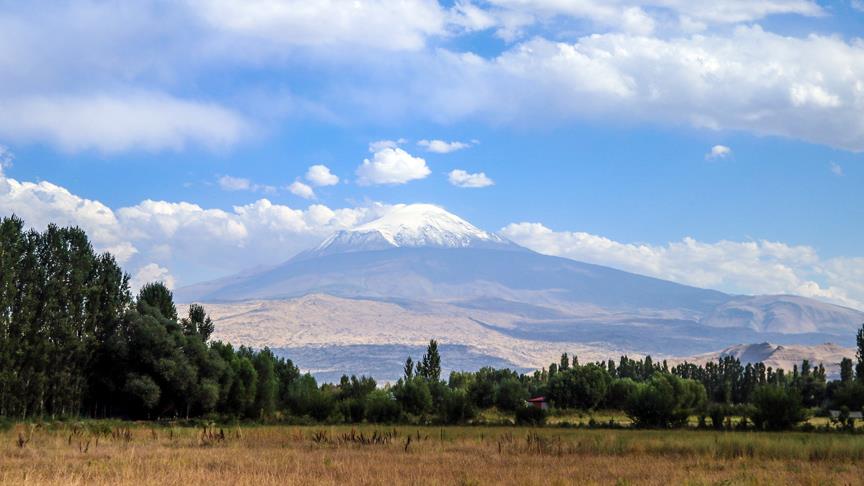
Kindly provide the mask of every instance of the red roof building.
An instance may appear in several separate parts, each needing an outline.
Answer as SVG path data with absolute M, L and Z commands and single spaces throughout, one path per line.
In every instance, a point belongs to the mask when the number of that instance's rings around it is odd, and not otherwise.
M 548 408 L 548 403 L 544 396 L 536 396 L 538 397 L 533 397 L 526 400 L 527 403 L 537 408 L 544 410 Z

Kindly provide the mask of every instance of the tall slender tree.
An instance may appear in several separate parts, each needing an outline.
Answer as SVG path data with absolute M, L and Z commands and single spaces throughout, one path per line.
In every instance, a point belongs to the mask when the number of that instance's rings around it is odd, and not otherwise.
M 440 381 L 441 369 L 441 360 L 438 348 L 438 344 L 436 340 L 432 339 L 427 347 L 427 351 L 423 356 L 420 363 L 417 368 L 417 374 L 429 381 L 437 382 Z
M 864 382 L 864 325 L 863 323 L 857 332 L 856 337 L 857 350 L 856 354 L 857 360 L 855 371 L 856 371 L 856 377 L 858 381 Z

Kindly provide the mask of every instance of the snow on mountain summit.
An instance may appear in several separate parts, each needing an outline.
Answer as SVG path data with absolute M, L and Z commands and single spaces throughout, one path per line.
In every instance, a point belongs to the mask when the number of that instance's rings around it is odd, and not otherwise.
M 314 252 L 320 254 L 354 251 L 377 250 L 398 247 L 427 247 L 452 248 L 515 246 L 498 235 L 480 229 L 461 218 L 437 206 L 430 204 L 399 204 L 393 206 L 384 216 L 357 227 L 336 232 L 325 240 Z
M 401 204 L 394 207 L 386 214 L 380 218 L 347 231 L 358 233 L 377 231 L 388 241 L 395 246 L 431 246 L 462 247 L 469 246 L 472 241 L 478 240 L 503 242 L 503 239 L 494 234 L 481 230 L 463 219 L 437 206 L 429 204 L 415 204 L 407 205 Z

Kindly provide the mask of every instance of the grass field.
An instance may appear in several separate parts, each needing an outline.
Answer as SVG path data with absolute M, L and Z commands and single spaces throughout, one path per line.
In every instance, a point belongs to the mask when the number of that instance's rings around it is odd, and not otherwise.
M 840 434 L 770 433 L 726 433 L 690 430 L 674 431 L 605 430 L 497 427 L 305 427 L 271 426 L 211 429 L 153 427 L 146 425 L 85 425 L 18 426 L 0 435 L 0 481 L 4 484 L 251 484 L 764 484 L 860 484 L 864 475 L 864 437 Z

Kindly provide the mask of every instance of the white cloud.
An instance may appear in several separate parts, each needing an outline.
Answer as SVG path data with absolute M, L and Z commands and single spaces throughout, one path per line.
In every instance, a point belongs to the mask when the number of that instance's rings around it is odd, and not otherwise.
M 570 42 L 553 42 L 539 37 L 516 45 L 492 59 L 440 50 L 429 59 L 408 91 L 414 112 L 420 110 L 439 123 L 478 116 L 499 123 L 531 123 L 539 119 L 546 123 L 571 119 L 626 119 L 632 123 L 686 124 L 708 130 L 741 130 L 763 135 L 777 135 L 854 151 L 864 151 L 864 62 L 864 44 L 858 40 L 846 41 L 838 36 L 811 35 L 799 38 L 770 33 L 757 26 L 738 26 L 725 35 L 717 33 L 666 38 L 618 33 L 595 34 Z
M 305 199 L 313 199 L 316 197 L 313 189 L 308 185 L 300 181 L 296 181 L 288 186 L 289 191 L 293 194 L 297 196 L 301 197 Z
M 415 157 L 400 148 L 393 148 L 383 147 L 374 152 L 372 159 L 365 159 L 356 171 L 358 178 L 358 184 L 363 185 L 386 184 L 403 184 L 413 180 L 422 179 L 428 176 L 431 172 L 423 158 Z
M 2 169 L 11 167 L 15 158 L 13 153 L 4 145 L 0 145 L 0 174 L 2 174 Z
M 71 193 L 66 189 L 48 182 L 22 182 L 5 177 L 0 172 L 0 214 L 7 215 L 15 214 L 32 227 L 43 229 L 51 223 L 65 226 L 76 225 L 87 231 L 96 249 L 102 251 L 111 248 L 123 249 L 116 257 L 122 262 L 136 252 L 134 246 L 123 244 L 126 240 L 116 216 L 110 208 L 98 201 L 83 198 Z
M 709 160 L 714 159 L 720 159 L 725 158 L 732 153 L 731 149 L 727 146 L 721 145 L 714 145 L 710 150 L 705 156 L 705 159 Z
M 822 259 L 813 248 L 806 246 L 792 246 L 777 242 L 761 241 L 704 243 L 691 238 L 662 245 L 622 243 L 604 237 L 582 232 L 556 232 L 539 223 L 514 223 L 502 229 L 502 234 L 512 240 L 538 252 L 611 267 L 695 286 L 745 294 L 777 294 L 788 293 L 818 298 L 864 310 L 864 285 L 860 277 L 864 272 L 864 258 L 840 258 Z
M 452 170 L 448 175 L 448 180 L 452 185 L 463 188 L 480 188 L 494 185 L 494 181 L 483 172 L 472 174 L 460 169 Z
M 147 283 L 162 282 L 169 290 L 174 288 L 175 280 L 167 268 L 162 267 L 155 263 L 150 263 L 141 267 L 130 280 L 130 287 L 134 294 Z
M 380 151 L 387 148 L 396 148 L 400 145 L 406 143 L 405 138 L 401 138 L 397 140 L 382 140 L 374 141 L 369 144 L 368 150 L 373 153 Z
M 146 200 L 135 205 L 112 209 L 99 201 L 82 198 L 50 182 L 22 182 L 0 175 L 0 214 L 20 216 L 28 226 L 43 230 L 50 222 L 63 226 L 76 225 L 85 230 L 97 251 L 110 251 L 127 270 L 134 270 L 133 275 L 146 265 L 153 264 L 169 269 L 177 284 L 186 285 L 256 266 L 286 260 L 298 252 L 309 248 L 334 231 L 362 224 L 385 213 L 390 206 L 374 203 L 356 207 L 332 209 L 320 204 L 312 204 L 305 210 L 277 204 L 262 198 L 252 203 L 227 210 L 202 207 L 193 203 Z
M 649 34 L 655 29 L 656 21 L 636 2 L 620 2 L 597 0 L 570 2 L 555 0 L 489 0 L 500 9 L 493 11 L 499 25 L 498 35 L 506 40 L 511 40 L 522 35 L 522 30 L 534 24 L 547 21 L 556 16 L 572 17 L 589 20 L 601 27 L 641 34 Z
M 317 165 L 310 166 L 307 171 L 305 177 L 309 181 L 314 185 L 319 187 L 324 186 L 331 186 L 339 183 L 339 177 L 331 173 L 330 169 L 326 165 Z
M 861 12 L 864 12 L 864 0 L 851 0 L 850 4 L 852 8 Z
M 252 186 L 251 180 L 244 178 L 239 178 L 225 175 L 220 177 L 218 181 L 219 186 L 224 190 L 230 191 L 234 191 L 249 190 Z
M 276 188 L 271 185 L 265 185 L 253 183 L 249 178 L 242 178 L 225 175 L 218 178 L 217 182 L 220 188 L 227 191 L 242 191 L 263 192 L 267 194 L 273 194 L 277 192 Z
M 298 0 L 188 0 L 184 2 L 13 2 L 0 12 L 0 108 L 0 137 L 11 140 L 45 142 L 73 151 L 91 149 L 112 153 L 131 150 L 178 150 L 191 145 L 218 149 L 238 143 L 270 124 L 254 121 L 275 115 L 336 117 L 354 107 L 388 115 L 403 113 L 443 121 L 472 116 L 513 123 L 553 122 L 559 118 L 604 116 L 639 123 L 645 121 L 786 136 L 852 150 L 864 150 L 864 123 L 858 115 L 864 105 L 864 71 L 861 41 L 831 35 L 783 36 L 766 32 L 751 23 L 775 14 L 825 15 L 817 2 L 809 0 L 727 0 L 719 3 L 706 0 L 522 0 L 458 1 L 451 8 L 433 0 L 302 1 Z M 248 94 L 232 98 L 231 105 L 173 94 L 201 90 L 195 79 L 211 74 L 213 67 L 239 73 L 249 67 L 282 75 L 298 66 L 322 77 L 321 88 L 309 96 L 318 102 L 286 96 L 291 102 L 261 103 L 273 97 Z M 537 36 L 490 58 L 437 46 L 434 41 L 482 29 L 497 29 L 502 36 L 517 39 L 521 31 Z M 561 17 L 577 19 L 573 32 L 589 32 L 577 41 L 551 42 L 542 38 L 574 39 Z M 333 79 L 333 73 L 350 72 L 350 79 Z
M 444 154 L 472 147 L 470 143 L 455 141 L 449 142 L 437 139 L 431 140 L 424 140 L 417 141 L 418 145 L 425 148 L 429 152 Z
M 474 13 L 474 18 L 479 18 L 481 22 L 476 22 L 477 27 L 486 27 L 490 21 L 498 26 L 504 38 L 511 38 L 525 27 L 557 17 L 566 17 L 590 20 L 597 27 L 638 34 L 651 34 L 661 24 L 667 23 L 667 17 L 677 18 L 677 25 L 730 24 L 755 21 L 775 14 L 794 14 L 814 17 L 824 15 L 824 10 L 813 0 L 776 0 L 770 1 L 734 0 L 715 1 L 709 0 L 590 0 L 572 1 L 550 0 L 488 0 L 495 8 L 484 12 L 487 16 L 481 17 Z
M 844 170 L 842 166 L 835 162 L 831 162 L 830 165 L 830 169 L 833 174 L 839 177 L 841 177 L 845 175 Z
M 296 46 L 317 47 L 349 46 L 353 48 L 371 48 L 389 50 L 415 50 L 425 47 L 427 37 L 446 34 L 446 13 L 436 0 L 368 0 L 358 1 L 318 0 L 314 2 L 299 0 L 187 0 L 194 12 L 200 14 L 211 27 L 238 36 L 271 43 L 276 47 Z
M 0 112 L 5 113 L 0 119 L 0 136 L 12 140 L 50 142 L 70 152 L 92 149 L 108 153 L 137 149 L 156 151 L 168 149 L 179 150 L 191 144 L 217 149 L 235 144 L 251 130 L 250 124 L 241 116 L 217 104 L 180 99 L 157 93 L 136 93 L 119 95 L 96 94 L 87 96 L 67 95 L 45 96 L 29 96 L 0 99 Z

